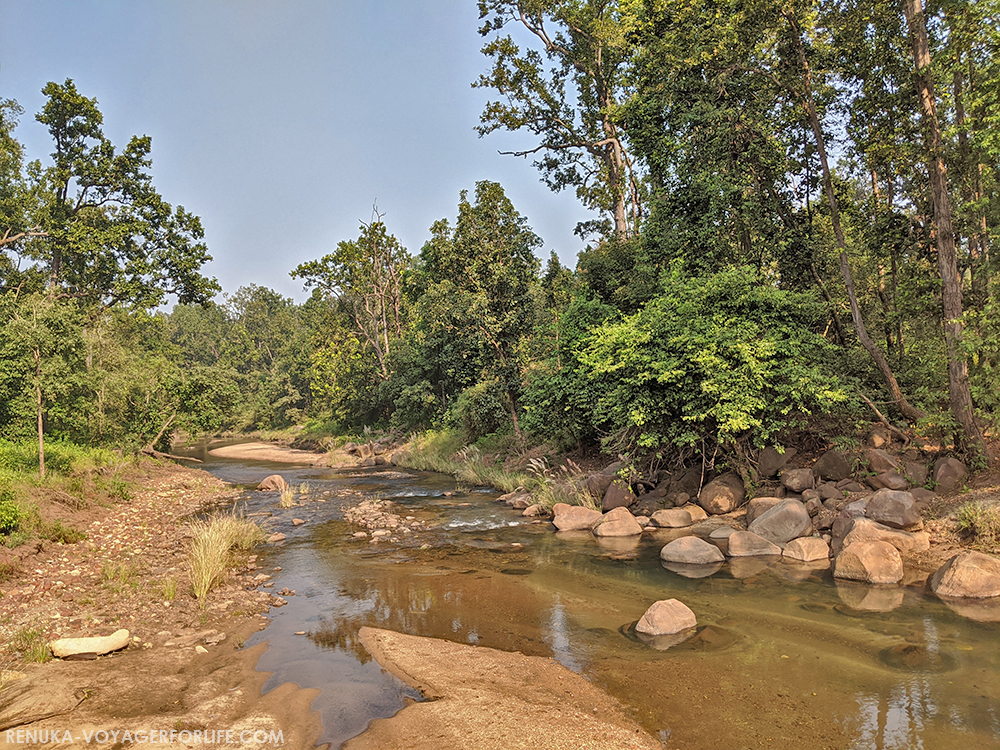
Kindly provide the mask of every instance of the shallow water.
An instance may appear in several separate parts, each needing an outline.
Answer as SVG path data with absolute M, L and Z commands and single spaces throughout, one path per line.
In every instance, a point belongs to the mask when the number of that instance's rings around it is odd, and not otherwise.
M 257 668 L 273 673 L 264 690 L 287 681 L 322 690 L 314 705 L 323 717 L 325 740 L 335 747 L 364 730 L 371 718 L 391 716 L 418 695 L 380 668 L 357 642 L 357 630 L 364 625 L 555 658 L 614 694 L 664 747 L 694 749 L 784 747 L 880 749 L 998 748 L 1000 740 L 1000 624 L 967 620 L 918 588 L 879 589 L 833 581 L 829 571 L 770 560 L 736 561 L 701 579 L 662 568 L 657 555 L 670 533 L 644 534 L 641 540 L 601 542 L 588 534 L 556 535 L 549 523 L 536 523 L 492 502 L 498 493 L 459 489 L 449 476 L 379 468 L 344 471 L 203 457 L 205 469 L 227 481 L 252 486 L 269 473 L 280 473 L 294 486 L 308 481 L 309 491 L 296 508 L 280 509 L 275 493 L 248 492 L 240 505 L 268 530 L 285 532 L 288 540 L 260 556 L 264 572 L 279 566 L 272 591 L 287 587 L 297 592 L 249 644 L 265 640 L 271 645 Z M 352 539 L 355 528 L 341 520 L 340 506 L 361 495 L 392 499 L 400 516 L 412 516 L 433 527 L 401 537 L 399 545 Z M 661 651 L 637 640 L 629 628 L 654 600 L 677 597 L 698 615 L 699 630 L 691 640 Z M 308 522 L 295 528 L 294 516 Z

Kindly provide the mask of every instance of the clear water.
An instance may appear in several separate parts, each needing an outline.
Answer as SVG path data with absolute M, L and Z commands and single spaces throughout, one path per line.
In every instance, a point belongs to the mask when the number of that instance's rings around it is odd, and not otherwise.
M 205 469 L 227 481 L 252 486 L 269 473 L 281 473 L 293 486 L 308 481 L 311 491 L 298 507 L 280 509 L 275 493 L 247 492 L 241 505 L 268 529 L 285 533 L 288 540 L 260 556 L 265 572 L 279 566 L 272 591 L 287 587 L 297 592 L 251 643 L 266 640 L 270 647 L 258 667 L 272 673 L 265 690 L 287 681 L 322 690 L 314 705 L 324 721 L 324 740 L 335 747 L 361 732 L 373 718 L 391 716 L 417 695 L 379 667 L 357 642 L 357 629 L 365 625 L 554 658 L 614 694 L 665 748 L 872 748 L 883 750 L 1000 748 L 1000 624 L 965 619 L 917 587 L 882 590 L 834 582 L 828 570 L 760 560 L 726 565 L 709 577 L 693 578 L 661 567 L 657 553 L 671 535 L 601 543 L 589 534 L 556 535 L 548 523 L 536 523 L 492 502 L 497 493 L 458 488 L 449 476 L 379 468 L 344 471 L 204 457 Z M 362 495 L 392 499 L 400 516 L 414 516 L 433 528 L 401 538 L 399 544 L 373 544 L 350 536 L 357 529 L 342 521 L 340 506 Z M 629 628 L 654 600 L 677 597 L 698 615 L 699 632 L 686 642 L 661 652 L 635 639 Z M 308 522 L 295 528 L 294 516 Z

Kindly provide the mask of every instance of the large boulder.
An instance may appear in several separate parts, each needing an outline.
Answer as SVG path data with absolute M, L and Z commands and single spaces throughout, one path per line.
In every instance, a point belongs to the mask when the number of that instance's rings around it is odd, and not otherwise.
M 600 473 L 588 476 L 585 482 L 585 488 L 595 500 L 602 500 L 604 496 L 615 477 L 611 475 Z
M 696 536 L 687 536 L 671 541 L 661 549 L 660 558 L 665 562 L 689 564 L 711 564 L 725 561 L 724 556 L 718 547 Z
M 812 489 L 816 481 L 811 467 L 802 469 L 787 469 L 782 471 L 781 476 L 781 482 L 784 487 L 792 492 L 800 493 L 807 489 Z
M 940 597 L 983 599 L 1000 596 L 1000 560 L 989 555 L 969 550 L 964 550 L 950 559 L 935 572 L 931 579 L 931 589 Z
M 884 525 L 898 529 L 906 529 L 919 528 L 922 524 L 919 508 L 914 498 L 909 492 L 881 489 L 874 493 L 868 500 L 865 510 L 866 517 Z
M 266 476 L 257 486 L 257 490 L 264 491 L 282 491 L 288 488 L 289 486 L 282 476 L 277 474 Z
M 857 518 L 855 519 L 838 519 L 833 526 L 833 533 L 832 548 L 835 555 L 839 555 L 842 550 L 856 543 L 876 540 L 887 542 L 903 553 L 925 551 L 929 548 L 929 536 L 924 532 L 911 533 L 893 529 L 867 518 Z
M 652 526 L 660 528 L 684 528 L 692 525 L 694 522 L 689 511 L 682 508 L 674 508 L 655 511 L 650 520 Z
M 635 626 L 636 632 L 653 636 L 674 634 L 697 626 L 696 616 L 688 607 L 678 600 L 672 599 L 658 601 L 651 605 Z
M 782 498 L 766 496 L 751 499 L 747 505 L 746 512 L 746 522 L 748 526 L 755 520 L 769 510 L 783 501 Z
M 829 480 L 836 482 L 851 477 L 851 462 L 845 455 L 838 450 L 832 449 L 823 454 L 814 464 L 812 468 L 814 475 L 822 479 Z
M 915 487 L 921 487 L 927 483 L 928 470 L 926 464 L 910 460 L 907 460 L 902 463 L 901 472 L 911 485 Z
M 902 560 L 898 550 L 888 542 L 875 540 L 858 542 L 842 550 L 835 560 L 834 567 L 834 577 L 837 578 L 875 584 L 897 584 L 903 577 Z
M 796 454 L 796 449 L 792 448 L 785 449 L 783 453 L 779 453 L 774 447 L 766 447 L 760 451 L 758 459 L 758 471 L 761 478 L 772 478 L 777 476 L 787 463 Z
M 783 557 L 800 562 L 811 562 L 829 559 L 830 547 L 824 539 L 817 537 L 802 537 L 790 541 L 783 550 Z
M 636 501 L 636 497 L 627 483 L 620 479 L 614 479 L 609 486 L 605 493 L 602 503 L 602 510 L 606 512 L 616 508 L 630 506 Z
M 904 476 L 897 472 L 893 471 L 889 472 L 884 472 L 876 476 L 882 488 L 895 491 L 901 491 L 906 490 L 909 486 L 909 482 Z
M 938 492 L 944 494 L 952 493 L 961 487 L 967 472 L 966 466 L 956 458 L 949 457 L 939 459 L 934 463 L 933 478 Z
M 732 557 L 778 556 L 782 554 L 781 547 L 749 531 L 737 531 L 728 536 L 727 556 Z
M 120 629 L 108 636 L 92 637 L 66 638 L 58 639 L 48 643 L 54 657 L 63 658 L 103 655 L 126 647 L 130 642 L 130 632 L 126 629 Z
M 728 513 L 736 509 L 745 499 L 745 488 L 742 480 L 736 473 L 727 473 L 713 480 L 704 486 L 698 498 L 698 503 L 707 513 L 715 515 Z
M 599 537 L 618 537 L 638 535 L 642 533 L 642 528 L 631 513 L 626 507 L 620 506 L 609 511 L 600 518 L 593 527 L 593 534 Z
M 748 531 L 777 544 L 782 544 L 804 535 L 811 534 L 813 529 L 811 517 L 805 507 L 800 501 L 793 499 L 787 499 L 775 505 L 753 521 L 748 527 Z
M 871 471 L 877 474 L 885 472 L 896 471 L 900 468 L 898 460 L 884 450 L 873 448 L 865 451 L 864 455 Z
M 590 530 L 597 521 L 601 520 L 602 516 L 601 512 L 580 506 L 575 506 L 564 503 L 557 503 L 552 507 L 553 523 L 559 531 Z

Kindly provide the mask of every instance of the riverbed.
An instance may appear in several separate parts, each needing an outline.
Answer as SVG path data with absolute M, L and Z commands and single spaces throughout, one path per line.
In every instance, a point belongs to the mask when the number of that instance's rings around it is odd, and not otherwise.
M 376 664 L 356 639 L 364 625 L 528 654 L 551 656 L 619 699 L 663 747 L 691 750 L 772 747 L 987 750 L 1000 747 L 1000 624 L 967 620 L 924 592 L 923 584 L 886 590 L 834 581 L 827 567 L 808 567 L 775 560 L 731 561 L 710 575 L 664 569 L 658 550 L 677 533 L 663 531 L 630 540 L 599 541 L 588 533 L 567 536 L 494 502 L 499 492 L 459 486 L 450 476 L 386 467 L 341 470 L 217 457 L 199 450 L 206 471 L 245 488 L 239 510 L 287 539 L 260 556 L 261 569 L 274 576 L 270 591 L 293 590 L 284 607 L 272 609 L 270 625 L 247 642 L 269 644 L 257 668 L 271 673 L 264 691 L 288 681 L 321 691 L 313 706 L 323 719 L 323 740 L 335 747 L 364 731 L 371 719 L 389 717 L 420 696 Z M 670 598 L 682 599 L 697 615 L 700 630 L 690 641 L 659 651 L 635 639 L 630 628 L 653 601 Z M 411 531 L 395 533 L 396 542 L 353 537 L 358 529 L 343 521 L 341 507 L 369 496 L 389 500 Z M 280 473 L 295 488 L 296 506 L 280 509 L 277 494 L 250 490 L 269 473 Z

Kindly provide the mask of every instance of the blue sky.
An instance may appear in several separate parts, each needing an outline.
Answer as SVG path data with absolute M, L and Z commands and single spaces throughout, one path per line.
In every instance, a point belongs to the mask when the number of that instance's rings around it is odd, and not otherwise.
M 459 192 L 484 179 L 498 181 L 544 243 L 543 258 L 553 249 L 571 267 L 582 244 L 572 233 L 577 222 L 590 217 L 569 193 L 552 194 L 528 161 L 496 152 L 532 145 L 528 135 L 496 134 L 480 139 L 473 130 L 488 94 L 470 85 L 489 65 L 481 53 L 476 0 L 50 0 L 0 0 L 0 98 L 16 98 L 26 110 L 17 133 L 32 158 L 46 158 L 52 147 L 45 129 L 32 119 L 44 101 L 40 91 L 46 82 L 72 78 L 83 95 L 97 98 L 105 119 L 105 133 L 120 147 L 133 133 L 153 136 L 153 181 L 165 199 L 202 217 L 213 262 L 205 269 L 230 292 L 250 282 L 268 286 L 301 301 L 307 296 L 287 274 L 296 264 L 328 253 L 338 241 L 357 236 L 359 220 L 368 220 L 376 198 L 389 228 L 413 254 L 419 251 L 434 220 L 455 217 Z

